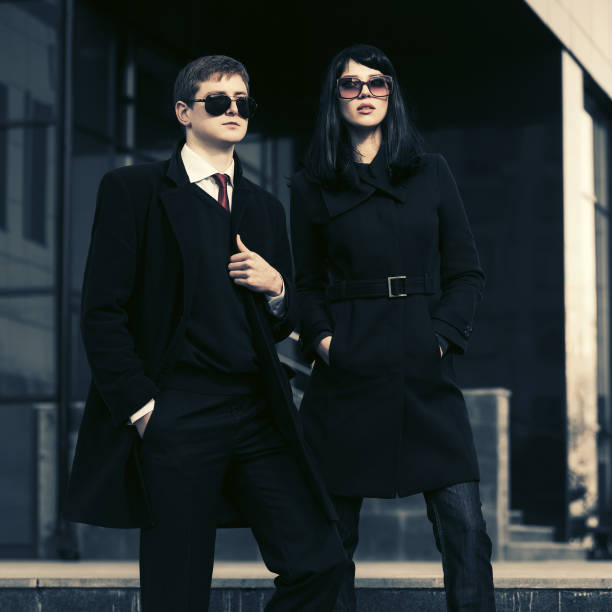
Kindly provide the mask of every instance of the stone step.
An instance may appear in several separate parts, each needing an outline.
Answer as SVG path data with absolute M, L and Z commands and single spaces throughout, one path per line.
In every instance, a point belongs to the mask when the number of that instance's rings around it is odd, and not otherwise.
M 43 588 L 39 589 L 0 589 L 0 610 L 8 612 L 88 612 L 93 611 L 136 612 L 141 610 L 138 590 L 134 588 Z M 515 588 L 509 589 L 497 588 L 495 592 L 496 612 L 538 611 L 543 612 L 610 612 L 612 608 L 612 592 L 608 590 Z M 356 594 L 358 612 L 446 612 L 444 589 L 440 588 L 375 587 L 371 588 L 357 587 Z M 246 586 L 237 588 L 213 587 L 210 599 L 209 612 L 264 612 L 266 604 L 273 592 L 272 587 L 259 587 Z
M 134 612 L 140 610 L 137 563 L 72 562 L 40 563 L 17 562 L 5 563 L 0 564 L 0 610 L 8 612 L 82 612 L 109 610 L 116 612 Z M 543 562 L 533 563 L 494 563 L 493 570 L 495 579 L 497 612 L 516 612 L 520 610 L 567 612 L 610 612 L 612 608 L 612 562 Z M 408 610 L 422 612 L 444 612 L 446 608 L 440 563 L 357 563 L 357 599 L 360 612 L 404 612 Z M 219 563 L 215 565 L 210 612 L 263 612 L 265 604 L 271 595 L 273 577 L 261 563 Z
M 510 541 L 506 549 L 506 561 L 537 561 L 560 560 L 586 560 L 587 549 L 583 546 L 559 542 L 514 542 Z
M 550 526 L 538 526 L 514 524 L 510 524 L 508 530 L 508 536 L 511 542 L 553 542 L 555 529 Z

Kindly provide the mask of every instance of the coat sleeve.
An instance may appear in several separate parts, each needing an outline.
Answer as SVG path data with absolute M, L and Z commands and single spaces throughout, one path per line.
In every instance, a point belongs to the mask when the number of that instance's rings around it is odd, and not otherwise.
M 293 180 L 291 190 L 291 231 L 296 269 L 296 283 L 298 302 L 298 312 L 301 346 L 308 361 L 314 360 L 318 344 L 323 337 L 332 334 L 333 327 L 327 307 L 325 289 L 328 283 L 327 256 L 327 249 L 322 225 L 312 220 L 309 203 Z
M 142 361 L 135 349 L 134 339 L 128 327 L 128 313 L 133 294 L 136 275 L 139 240 L 133 206 L 124 182 L 118 173 L 110 172 L 102 179 L 99 190 L 82 290 L 81 315 L 81 332 L 94 383 L 109 411 L 114 425 L 120 426 L 126 423 L 129 417 L 157 395 L 158 390 L 154 382 L 145 375 Z
M 266 314 L 271 326 L 275 342 L 279 342 L 286 338 L 295 329 L 297 322 L 295 287 L 293 269 L 293 264 L 287 231 L 286 218 L 282 204 L 277 201 L 275 208 L 274 239 L 275 245 L 273 261 L 269 262 L 282 276 L 285 290 L 285 308 L 283 316 L 279 318 L 272 313 L 269 308 L 266 308 Z
M 457 187 L 447 162 L 443 157 L 439 155 L 437 165 L 437 186 L 439 198 L 439 240 L 441 299 L 432 314 L 434 331 L 450 341 L 449 350 L 463 354 L 467 347 L 477 306 L 482 298 L 485 282 L 485 276 L 480 264 L 474 240 L 466 213 Z

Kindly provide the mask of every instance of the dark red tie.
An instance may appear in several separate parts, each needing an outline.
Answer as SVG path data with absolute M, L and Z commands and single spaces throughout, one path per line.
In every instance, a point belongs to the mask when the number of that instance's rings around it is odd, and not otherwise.
M 227 188 L 227 184 L 229 179 L 229 175 L 221 173 L 217 173 L 213 175 L 215 180 L 219 186 L 218 199 L 218 203 L 225 209 L 229 211 L 229 201 Z

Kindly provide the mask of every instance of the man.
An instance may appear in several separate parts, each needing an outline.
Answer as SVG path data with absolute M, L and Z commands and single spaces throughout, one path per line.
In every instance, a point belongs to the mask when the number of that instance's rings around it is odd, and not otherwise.
M 293 329 L 294 292 L 283 208 L 276 199 L 244 178 L 233 146 L 244 138 L 255 104 L 249 96 L 247 72 L 242 64 L 226 56 L 206 56 L 189 63 L 175 79 L 175 112 L 186 133 L 171 160 L 112 170 L 101 181 L 83 287 L 81 328 L 93 379 L 79 436 L 68 496 L 67 516 L 73 520 L 114 527 L 142 527 L 140 558 L 141 593 L 144 612 L 208 610 L 216 526 L 228 522 L 226 508 L 250 524 L 268 568 L 280 575 L 267 610 L 332 610 L 345 560 L 329 501 L 306 453 L 287 378 L 273 346 Z

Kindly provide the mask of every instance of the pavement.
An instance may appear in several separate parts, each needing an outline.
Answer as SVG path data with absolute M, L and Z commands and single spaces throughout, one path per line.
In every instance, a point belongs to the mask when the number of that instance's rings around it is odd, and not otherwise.
M 137 588 L 139 584 L 137 561 L 44 561 L 7 560 L 0 562 L 0 588 Z M 499 562 L 493 564 L 495 586 L 499 589 L 589 589 L 612 590 L 612 561 L 538 561 L 534 562 Z M 418 589 L 443 588 L 443 577 L 440 563 L 424 562 L 357 562 L 356 587 L 361 588 L 407 588 Z M 273 576 L 262 563 L 220 562 L 215 564 L 213 575 L 213 588 L 251 588 L 272 587 Z

